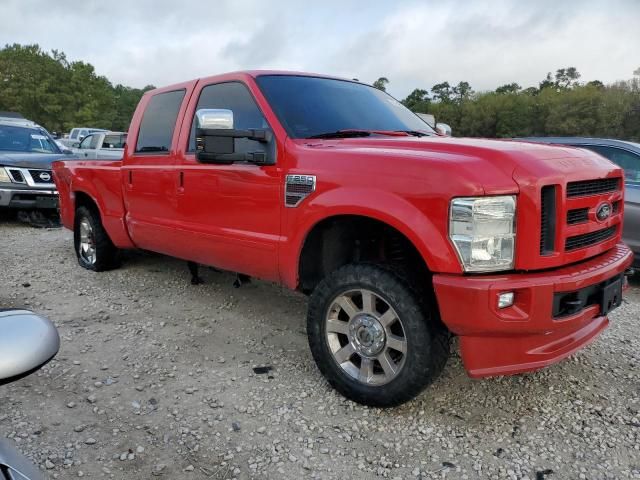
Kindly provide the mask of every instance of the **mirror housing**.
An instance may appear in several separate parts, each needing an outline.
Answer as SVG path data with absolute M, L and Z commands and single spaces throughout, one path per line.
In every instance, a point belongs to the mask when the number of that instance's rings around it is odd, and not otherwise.
M 0 479 L 15 480 L 47 480 L 47 477 L 32 463 L 25 457 L 19 453 L 15 447 L 6 439 L 0 437 Z
M 436 123 L 435 128 L 436 133 L 443 136 L 451 136 L 452 132 L 451 128 L 448 124 L 444 123 Z
M 230 164 L 237 162 L 248 162 L 260 165 L 271 165 L 275 163 L 269 148 L 273 138 L 273 133 L 267 129 L 253 129 L 241 130 L 233 128 L 233 111 L 225 109 L 201 109 L 196 112 L 196 158 L 203 163 Z M 265 146 L 261 151 L 239 153 L 235 152 L 235 139 L 245 139 L 259 142 Z
M 196 113 L 197 128 L 208 129 L 224 129 L 231 130 L 234 126 L 234 120 L 233 111 L 226 109 L 199 109 Z
M 60 342 L 58 332 L 51 321 L 28 310 L 19 310 L 9 309 L 0 311 L 0 369 L 0 385 L 15 381 L 37 370 L 50 361 L 58 353 Z

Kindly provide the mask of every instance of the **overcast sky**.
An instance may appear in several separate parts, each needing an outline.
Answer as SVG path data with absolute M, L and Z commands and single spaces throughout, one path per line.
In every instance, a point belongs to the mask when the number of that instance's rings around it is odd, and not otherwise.
M 70 59 L 87 61 L 113 82 L 138 87 L 150 84 L 160 86 L 202 76 L 242 69 L 288 69 L 332 74 L 372 82 L 381 75 L 390 78 L 389 92 L 401 99 L 416 87 L 427 89 L 439 82 L 469 81 L 475 90 L 484 90 L 515 81 L 524 87 L 535 85 L 549 72 L 565 66 L 576 66 L 585 80 L 598 79 L 606 83 L 629 78 L 640 65 L 640 0 L 507 0 L 369 1 L 334 0 L 311 1 L 217 0 L 0 0 L 0 43 L 39 43 L 45 50 L 62 49 Z

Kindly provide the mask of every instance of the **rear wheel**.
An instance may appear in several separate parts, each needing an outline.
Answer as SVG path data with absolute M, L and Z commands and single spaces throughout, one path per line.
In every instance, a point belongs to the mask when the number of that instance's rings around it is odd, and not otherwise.
M 101 222 L 99 213 L 94 209 L 83 206 L 76 209 L 74 235 L 74 245 L 79 264 L 84 268 L 94 271 L 102 271 L 111 269 L 118 266 L 118 251 L 109 238 Z
M 424 305 L 399 274 L 384 267 L 365 264 L 355 264 L 342 267 L 320 283 L 310 298 L 307 329 L 309 344 L 318 367 L 330 384 L 346 397 L 363 404 L 380 407 L 394 406 L 410 400 L 435 379 L 445 365 L 449 352 L 449 335 L 432 317 L 433 306 Z

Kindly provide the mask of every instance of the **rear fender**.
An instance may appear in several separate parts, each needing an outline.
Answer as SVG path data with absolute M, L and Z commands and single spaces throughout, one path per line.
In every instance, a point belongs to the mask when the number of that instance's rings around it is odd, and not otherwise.
M 125 216 L 120 179 L 120 171 L 98 170 L 99 174 L 91 168 L 83 171 L 76 171 L 72 177 L 70 198 L 73 206 L 73 213 L 75 217 L 76 199 L 78 193 L 83 193 L 91 199 L 97 208 L 106 231 L 114 245 L 119 248 L 135 248 L 135 245 L 129 236 L 125 221 Z

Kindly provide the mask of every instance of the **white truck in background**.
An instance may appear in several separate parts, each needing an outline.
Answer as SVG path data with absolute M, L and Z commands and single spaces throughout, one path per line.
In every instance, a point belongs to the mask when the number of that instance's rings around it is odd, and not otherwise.
M 82 159 L 112 159 L 117 160 L 122 158 L 124 152 L 124 148 L 127 138 L 127 132 L 117 132 L 102 131 L 89 134 L 80 141 L 72 143 L 70 146 L 75 156 Z

